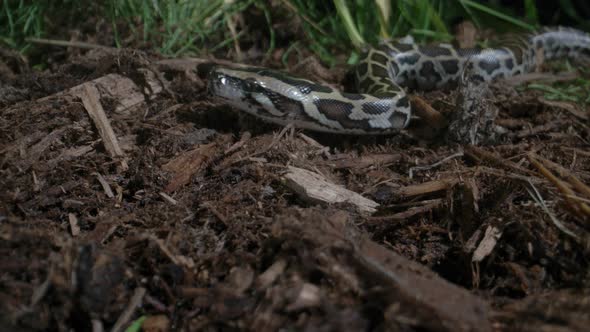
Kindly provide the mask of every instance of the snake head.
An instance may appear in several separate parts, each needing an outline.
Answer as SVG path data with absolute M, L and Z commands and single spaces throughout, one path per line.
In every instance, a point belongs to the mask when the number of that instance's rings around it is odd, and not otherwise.
M 260 113 L 265 113 L 264 109 L 274 110 L 275 106 L 267 96 L 264 86 L 264 82 L 260 81 L 253 77 L 249 72 L 227 68 L 218 68 L 211 71 L 208 77 L 208 91 L 209 95 L 235 108 L 260 117 Z
M 207 87 L 208 93 L 212 96 L 223 99 L 230 100 L 234 100 L 238 99 L 245 98 L 244 91 L 242 88 L 241 80 L 235 78 L 227 74 L 224 69 L 214 69 L 209 72 L 207 83 Z
M 208 76 L 208 82 L 207 86 L 209 94 L 215 97 L 223 99 L 231 103 L 243 103 L 253 95 L 263 93 L 265 89 L 262 82 L 257 81 L 255 78 L 248 77 L 244 77 L 244 72 L 230 69 L 228 68 L 218 68 L 211 70 Z

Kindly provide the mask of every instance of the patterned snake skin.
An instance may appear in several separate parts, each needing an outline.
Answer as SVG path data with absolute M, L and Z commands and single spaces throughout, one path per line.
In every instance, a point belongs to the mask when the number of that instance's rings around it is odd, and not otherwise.
M 210 94 L 232 106 L 270 122 L 318 131 L 345 134 L 392 134 L 407 126 L 411 118 L 411 107 L 406 93 L 402 87 L 413 89 L 429 90 L 455 86 L 465 71 L 471 77 L 489 81 L 499 78 L 506 78 L 533 70 L 540 61 L 564 57 L 575 59 L 590 56 L 590 35 L 570 28 L 546 28 L 534 33 L 508 36 L 497 41 L 489 48 L 458 49 L 448 44 L 422 46 L 411 43 L 389 42 L 368 50 L 354 70 L 357 93 L 346 93 L 308 80 L 292 77 L 280 72 L 262 68 L 239 68 L 215 67 L 208 75 L 208 89 Z

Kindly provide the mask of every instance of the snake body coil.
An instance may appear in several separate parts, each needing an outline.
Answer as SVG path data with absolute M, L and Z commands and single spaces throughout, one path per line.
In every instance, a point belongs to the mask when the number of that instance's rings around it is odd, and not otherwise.
M 412 43 L 388 42 L 367 50 L 354 70 L 357 93 L 347 93 L 304 79 L 292 77 L 280 72 L 262 68 L 241 68 L 215 67 L 210 73 L 208 79 L 208 90 L 214 96 L 237 108 L 270 122 L 282 125 L 292 124 L 297 127 L 311 130 L 344 134 L 387 134 L 394 133 L 407 126 L 411 118 L 411 107 L 403 87 L 422 90 L 432 90 L 456 85 L 465 69 L 469 68 L 468 74 L 486 81 L 502 78 L 506 78 L 533 70 L 539 61 L 565 57 L 573 58 L 590 57 L 590 35 L 570 28 L 546 28 L 535 33 L 510 36 L 497 41 L 489 48 L 458 49 L 448 44 L 422 46 Z

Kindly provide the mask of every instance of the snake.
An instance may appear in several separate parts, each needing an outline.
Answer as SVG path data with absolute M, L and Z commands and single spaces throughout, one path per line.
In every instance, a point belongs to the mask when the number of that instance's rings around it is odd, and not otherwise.
M 265 121 L 284 126 L 289 125 L 307 130 L 340 134 L 365 135 L 394 134 L 407 127 L 413 117 L 407 90 L 417 90 L 426 91 L 457 86 L 466 73 L 472 78 L 488 82 L 500 78 L 506 79 L 521 74 L 533 71 L 543 61 L 566 57 L 571 59 L 590 58 L 590 35 L 582 31 L 565 27 L 541 28 L 533 32 L 501 36 L 487 47 L 461 48 L 445 43 L 421 45 L 405 40 L 383 41 L 375 47 L 366 48 L 357 64 L 352 70 L 356 91 L 346 92 L 280 71 L 259 67 L 214 66 L 208 73 L 207 86 L 208 93 L 216 99 L 237 109 L 253 115 Z

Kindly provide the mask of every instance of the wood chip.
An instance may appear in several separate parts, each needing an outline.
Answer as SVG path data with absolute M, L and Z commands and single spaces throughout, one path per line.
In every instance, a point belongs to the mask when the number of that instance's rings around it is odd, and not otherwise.
M 44 101 L 58 98 L 77 97 L 81 99 L 87 111 L 99 132 L 106 149 L 112 157 L 124 158 L 122 150 L 100 102 L 101 95 L 105 95 L 116 102 L 114 112 L 122 112 L 136 106 L 145 101 L 146 96 L 153 98 L 164 89 L 161 78 L 159 80 L 152 71 L 140 68 L 138 71 L 143 73 L 147 87 L 142 89 L 129 78 L 116 74 L 110 74 L 49 96 L 38 99 L 37 101 Z M 38 152 L 43 150 L 63 133 L 66 128 L 61 128 L 48 135 L 43 140 L 41 145 L 32 148 L 32 152 Z M 58 159 L 84 154 L 92 150 L 87 147 L 85 147 L 78 151 L 73 150 L 71 155 L 65 151 L 63 156 L 58 157 Z M 121 169 L 124 170 L 128 169 L 127 162 L 123 159 L 121 162 Z
M 357 207 L 359 211 L 371 213 L 375 212 L 379 204 L 341 186 L 332 183 L 323 176 L 319 174 L 300 168 L 289 166 L 288 171 L 283 177 L 286 181 L 286 185 L 300 195 L 304 199 L 312 202 L 329 204 L 340 203 L 350 203 Z
M 94 175 L 96 176 L 104 191 L 106 196 L 110 198 L 114 198 L 115 196 L 111 188 L 111 187 L 104 177 L 99 173 L 95 172 Z
M 48 149 L 56 142 L 62 139 L 62 138 L 69 126 L 63 126 L 47 134 L 38 142 L 29 148 L 27 152 L 24 145 L 20 147 L 24 153 L 22 160 L 17 162 L 18 167 L 24 171 L 29 169 L 33 165 L 37 163 Z M 12 148 L 8 147 L 0 151 L 0 155 Z
M 170 331 L 170 327 L 171 323 L 169 318 L 165 315 L 157 315 L 153 316 L 148 316 L 144 321 L 141 326 L 141 330 L 145 332 L 163 332 Z
M 447 178 L 449 179 L 443 179 L 425 182 L 420 184 L 405 186 L 406 187 L 396 188 L 394 191 L 395 194 L 404 198 L 412 197 L 420 195 L 427 194 L 440 191 L 449 189 L 460 181 L 457 179 Z
M 285 309 L 288 312 L 298 311 L 304 309 L 308 308 L 317 307 L 321 304 L 321 291 L 319 287 L 310 283 L 304 283 L 298 290 L 294 299 Z
M 70 226 L 72 236 L 78 236 L 80 233 L 80 228 L 78 224 L 78 220 L 76 216 L 72 213 L 68 213 L 68 218 Z
M 163 192 L 160 192 L 159 195 L 167 201 L 173 205 L 177 205 L 178 203 L 177 201 L 167 194 Z
M 261 290 L 268 288 L 280 275 L 282 275 L 287 266 L 287 262 L 283 259 L 279 259 L 270 266 L 267 270 L 257 277 L 255 284 L 255 287 Z
M 218 210 L 216 209 L 214 205 L 208 202 L 205 203 L 201 205 L 206 208 L 222 222 L 223 224 L 228 225 L 229 225 L 229 223 L 227 217 Z
M 91 320 L 92 332 L 102 332 L 104 331 L 104 327 L 102 321 L 98 319 L 93 319 Z
M 198 146 L 191 150 L 182 153 L 171 160 L 162 167 L 165 171 L 172 173 L 172 176 L 167 186 L 165 187 L 164 192 L 169 193 L 176 191 L 181 187 L 189 183 L 192 176 L 208 167 L 211 161 L 218 155 L 222 153 L 220 145 L 215 143 L 216 142 Z
M 487 226 L 486 230 L 483 238 L 474 252 L 472 258 L 472 262 L 480 262 L 492 252 L 501 236 L 502 232 L 497 228 L 493 226 Z
M 92 145 L 83 145 L 85 146 L 80 146 L 67 149 L 64 149 L 60 155 L 52 159 L 47 161 L 47 165 L 54 167 L 58 164 L 73 159 L 83 156 L 95 150 Z
M 84 106 L 99 132 L 99 134 L 103 141 L 105 148 L 112 157 L 124 157 L 124 153 L 119 145 L 117 138 L 112 127 L 100 102 L 100 95 L 97 88 L 92 84 L 85 84 L 79 95 L 84 105 Z M 121 164 L 123 170 L 128 170 L 128 165 L 126 161 L 122 159 Z
M 57 96 L 71 95 L 72 96 L 80 96 L 84 94 L 87 86 L 92 86 L 98 89 L 105 95 L 113 99 L 117 102 L 114 111 L 121 112 L 145 102 L 146 95 L 152 98 L 164 90 L 160 80 L 156 78 L 154 74 L 148 70 L 140 70 L 144 75 L 148 88 L 144 90 L 137 86 L 134 81 L 127 77 L 116 74 L 109 74 L 53 95 L 41 98 L 40 100 L 44 100 L 53 98 Z

